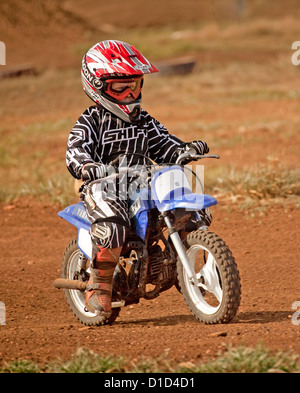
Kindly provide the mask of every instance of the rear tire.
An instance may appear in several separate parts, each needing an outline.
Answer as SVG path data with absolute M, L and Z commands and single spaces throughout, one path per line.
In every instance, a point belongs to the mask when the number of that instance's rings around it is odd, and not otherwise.
M 63 289 L 66 300 L 73 313 L 80 322 L 85 325 L 90 326 L 97 326 L 105 324 L 110 324 L 114 322 L 118 316 L 121 308 L 113 308 L 110 317 L 106 317 L 100 316 L 85 309 L 85 292 L 77 290 L 69 289 Z M 61 270 L 61 277 L 67 279 L 73 280 L 78 279 L 78 275 L 75 273 L 78 273 L 78 260 L 82 254 L 80 250 L 77 245 L 77 240 L 75 237 L 68 245 L 65 250 L 62 261 Z M 89 276 L 88 269 L 87 270 L 87 277 Z M 86 279 L 81 281 L 88 281 L 88 277 Z
M 241 288 L 239 272 L 233 256 L 229 248 L 219 236 L 212 232 L 199 229 L 190 233 L 185 240 L 186 251 L 192 267 L 195 271 L 196 279 L 195 286 L 191 283 L 180 261 L 177 261 L 178 280 L 181 291 L 188 306 L 196 318 L 201 322 L 208 324 L 227 323 L 235 317 L 239 307 L 241 295 Z

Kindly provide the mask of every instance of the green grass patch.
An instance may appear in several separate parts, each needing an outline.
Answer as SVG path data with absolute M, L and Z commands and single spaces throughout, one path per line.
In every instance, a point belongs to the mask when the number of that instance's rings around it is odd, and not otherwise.
M 299 355 L 289 352 L 281 352 L 273 353 L 262 345 L 252 348 L 242 346 L 235 348 L 230 346 L 226 348 L 224 352 L 217 355 L 214 359 L 204 363 L 187 362 L 177 363 L 170 359 L 166 353 L 156 358 L 143 358 L 138 361 L 132 361 L 120 356 L 106 356 L 97 354 L 89 350 L 81 348 L 68 361 L 57 360 L 44 365 L 40 365 L 32 361 L 25 359 L 20 359 L 3 365 L 0 369 L 0 373 L 267 373 L 278 372 L 293 373 L 300 372 L 300 359 Z
M 294 355 L 290 353 L 278 352 L 273 354 L 266 348 L 260 345 L 255 348 L 251 348 L 242 346 L 237 348 L 229 347 L 224 355 L 220 356 L 213 360 L 205 364 L 193 365 L 186 367 L 180 367 L 178 371 L 181 372 L 208 373 L 257 373 L 280 372 L 298 372 L 300 364 L 299 361 L 300 359 L 298 355 Z

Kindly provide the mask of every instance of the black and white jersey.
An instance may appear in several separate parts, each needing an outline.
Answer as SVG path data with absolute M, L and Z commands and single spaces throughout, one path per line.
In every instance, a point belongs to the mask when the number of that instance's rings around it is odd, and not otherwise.
M 66 159 L 68 169 L 75 178 L 80 178 L 81 167 L 88 162 L 98 162 L 107 164 L 120 155 L 120 153 L 126 153 L 127 161 L 127 166 L 142 165 L 146 164 L 145 158 L 133 153 L 139 153 L 149 157 L 157 163 L 174 162 L 178 156 L 184 149 L 185 143 L 173 135 L 169 134 L 166 128 L 155 119 L 148 114 L 143 108 L 141 111 L 140 120 L 137 124 L 129 123 L 123 121 L 110 112 L 103 108 L 98 106 L 90 106 L 79 118 L 71 132 L 68 139 Z

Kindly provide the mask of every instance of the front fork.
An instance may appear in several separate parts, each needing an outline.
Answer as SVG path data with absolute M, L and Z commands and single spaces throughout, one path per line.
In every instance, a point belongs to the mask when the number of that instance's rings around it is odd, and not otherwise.
M 169 235 L 177 252 L 179 258 L 187 275 L 189 280 L 192 285 L 196 285 L 197 283 L 197 279 L 194 271 L 190 265 L 190 261 L 187 255 L 185 248 L 182 243 L 182 241 L 177 231 L 173 226 L 170 219 L 166 213 L 164 216 L 164 220 L 166 224 L 168 229 Z

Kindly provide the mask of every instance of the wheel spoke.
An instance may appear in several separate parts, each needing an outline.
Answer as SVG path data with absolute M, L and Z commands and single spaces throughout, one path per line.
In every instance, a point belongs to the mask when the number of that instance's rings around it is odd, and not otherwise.
M 213 314 L 219 309 L 223 297 L 223 293 L 217 264 L 211 252 L 202 245 L 194 245 L 189 250 L 188 255 L 191 265 L 195 270 L 195 276 L 198 282 L 196 286 L 192 286 L 187 283 L 186 285 L 190 295 L 198 309 L 207 314 Z
M 203 279 L 204 283 L 199 285 L 203 287 L 203 288 L 211 293 L 216 297 L 219 302 L 221 302 L 223 294 L 222 288 L 221 288 L 220 284 L 220 280 L 217 268 L 217 265 L 213 256 L 210 252 L 208 256 L 206 264 L 203 267 L 200 272 L 200 276 L 204 278 Z
M 89 311 L 85 311 L 85 295 L 81 292 L 77 290 L 70 290 L 70 295 L 72 299 L 78 310 L 79 311 L 87 317 L 92 317 L 92 318 L 96 316 L 96 314 Z M 68 273 L 68 278 L 70 279 L 74 279 L 75 272 L 77 272 L 78 266 L 78 261 L 80 257 L 81 253 L 82 252 L 78 249 L 77 249 L 70 258 Z M 88 267 L 87 272 L 90 271 Z

